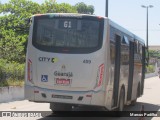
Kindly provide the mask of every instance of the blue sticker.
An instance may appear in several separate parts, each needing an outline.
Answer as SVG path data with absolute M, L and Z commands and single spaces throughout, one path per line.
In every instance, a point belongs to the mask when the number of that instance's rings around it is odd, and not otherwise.
M 44 82 L 48 82 L 48 75 L 41 75 L 41 81 Z

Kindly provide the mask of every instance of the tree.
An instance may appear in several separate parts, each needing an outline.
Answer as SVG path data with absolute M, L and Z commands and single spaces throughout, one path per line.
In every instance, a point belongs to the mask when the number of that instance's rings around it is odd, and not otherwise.
M 7 59 L 9 61 L 15 61 L 20 63 L 24 63 L 25 59 L 26 43 L 27 43 L 29 26 L 25 20 L 29 18 L 34 14 L 53 13 L 77 13 L 77 11 L 81 13 L 93 14 L 94 12 L 94 7 L 90 5 L 89 6 L 85 5 L 87 4 L 81 3 L 76 4 L 76 7 L 66 3 L 57 4 L 56 0 L 47 0 L 43 3 L 41 5 L 35 2 L 34 2 L 27 0 L 10 0 L 9 2 L 4 4 L 0 3 L 0 15 L 1 13 L 0 20 L 0 58 L 5 59 Z
M 57 0 L 52 1 L 54 0 L 49 0 L 47 1 L 46 1 L 41 5 L 42 11 L 41 13 L 75 13 L 78 11 L 74 8 L 76 7 L 71 6 L 70 4 L 64 3 L 59 4 L 55 1 Z
M 9 3 L 1 4 L 0 2 L 0 14 L 2 14 L 2 16 L 0 16 L 0 27 L 1 25 L 0 32 L 0 58 L 6 59 L 9 61 L 15 61 L 20 63 L 24 63 L 25 59 L 25 53 L 26 45 L 28 37 L 28 32 L 29 26 L 26 22 L 25 20 L 28 18 L 29 18 L 34 14 L 46 13 L 53 12 L 77 12 L 75 8 L 75 7 L 65 3 L 59 4 L 56 3 L 56 1 L 49 0 L 40 5 L 37 3 L 31 1 L 25 0 L 10 0 Z
M 25 46 L 24 48 L 28 35 L 28 30 L 29 26 L 26 24 L 25 19 L 30 17 L 33 14 L 39 13 L 40 9 L 40 5 L 31 1 L 21 0 L 10 0 L 9 3 L 1 4 L 0 5 L 0 13 L 3 14 L 0 18 L 0 27 L 1 25 L 0 32 L 0 57 L 9 61 L 16 61 L 22 63 L 25 61 L 25 52 L 24 54 Z
M 87 10 L 88 8 L 88 13 L 91 14 L 95 13 L 94 12 L 94 6 L 92 5 L 88 5 Z
M 74 8 L 76 7 L 74 7 L 69 4 L 65 3 L 61 3 L 60 5 L 59 3 L 58 11 L 64 13 L 77 13 L 77 10 Z
M 153 58 L 160 58 L 160 51 L 158 50 L 159 51 L 153 50 L 149 50 L 149 56 Z
M 79 4 L 78 2 L 75 6 L 76 10 L 77 8 L 78 13 L 89 14 L 93 14 L 94 12 L 94 6 L 90 5 L 87 6 L 85 3 L 81 2 Z

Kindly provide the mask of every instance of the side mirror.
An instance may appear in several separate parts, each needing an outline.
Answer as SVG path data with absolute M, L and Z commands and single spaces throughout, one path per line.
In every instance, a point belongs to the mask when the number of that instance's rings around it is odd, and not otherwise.
M 27 18 L 26 20 L 25 18 L 25 22 L 27 25 L 31 24 L 32 21 L 31 18 Z

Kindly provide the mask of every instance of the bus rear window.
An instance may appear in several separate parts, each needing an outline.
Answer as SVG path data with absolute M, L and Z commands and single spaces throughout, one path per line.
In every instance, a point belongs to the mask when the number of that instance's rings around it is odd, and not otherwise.
M 33 45 L 39 49 L 42 50 L 52 52 L 56 52 L 60 53 L 64 51 L 66 52 L 66 51 L 70 53 L 80 53 L 84 52 L 84 53 L 88 52 L 92 52 L 100 48 L 102 41 L 102 36 L 100 30 L 102 26 L 100 21 L 97 19 L 98 20 L 87 19 L 67 18 L 54 18 L 42 17 L 42 19 L 39 15 L 39 17 L 36 17 L 34 21 L 33 36 Z

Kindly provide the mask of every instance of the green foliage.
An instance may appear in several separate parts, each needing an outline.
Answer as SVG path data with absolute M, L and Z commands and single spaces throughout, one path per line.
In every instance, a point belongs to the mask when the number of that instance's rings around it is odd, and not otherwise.
M 70 4 L 64 3 L 59 4 L 55 1 L 57 0 L 52 1 L 54 0 L 47 0 L 49 1 L 45 1 L 41 6 L 42 10 L 41 13 L 77 13 L 77 9 L 76 11 L 75 7 L 71 6 Z
M 24 86 L 24 80 L 17 80 L 9 79 L 5 81 L 0 81 L 0 87 L 11 86 Z
M 72 6 L 69 4 L 65 3 L 61 3 L 60 5 L 59 3 L 58 11 L 59 11 L 63 13 L 77 13 L 77 12 L 76 8 Z
M 160 58 L 160 51 L 153 50 L 149 50 L 149 56 L 153 58 Z
M 94 12 L 94 6 L 92 5 L 88 5 L 87 10 L 88 8 L 88 13 L 91 14 L 95 13 Z
M 11 0 L 7 3 L 3 4 L 0 2 L 0 31 L 0 84 L 1 84 L 5 85 L 9 83 L 6 81 L 24 80 L 24 66 L 26 49 L 29 30 L 29 25 L 26 21 L 26 19 L 30 18 L 31 16 L 35 14 L 52 13 L 82 13 L 93 14 L 94 12 L 94 7 L 90 5 L 88 7 L 86 4 L 82 3 L 76 4 L 76 6 L 73 6 L 69 4 L 65 3 L 58 4 L 55 0 L 46 0 L 44 3 L 40 4 L 33 2 L 29 0 Z
M 24 70 L 25 66 L 24 64 L 20 64 L 16 62 L 7 62 L 7 60 L 1 59 L 0 59 L 0 81 L 3 81 L 11 79 L 14 80 L 24 80 Z
M 155 66 L 153 65 L 149 65 L 145 68 L 147 68 L 147 73 L 151 73 L 155 72 Z
M 47 0 L 43 3 L 41 5 L 37 3 L 27 0 L 10 0 L 9 2 L 4 4 L 0 4 L 0 14 L 2 14 L 0 17 L 0 27 L 1 25 L 0 32 L 0 58 L 6 59 L 9 61 L 15 61 L 19 63 L 24 63 L 25 61 L 26 46 L 27 44 L 28 34 L 29 26 L 25 20 L 28 18 L 30 18 L 33 14 L 50 13 L 77 13 L 77 10 L 82 10 L 81 13 L 84 13 L 93 14 L 94 10 L 94 7 L 90 5 L 89 6 L 85 5 L 87 4 L 81 3 L 76 4 L 76 7 L 66 3 L 57 4 L 56 0 Z M 84 5 L 87 8 L 83 8 Z
M 25 47 L 28 35 L 28 31 L 29 25 L 26 24 L 25 19 L 30 17 L 33 14 L 39 13 L 40 9 L 40 5 L 31 1 L 21 0 L 10 0 L 9 3 L 2 4 L 1 3 L 0 8 L 1 6 L 0 13 L 4 15 L 0 17 L 0 27 L 1 25 L 0 32 L 0 58 L 6 59 L 9 61 L 16 61 L 20 63 L 24 63 L 25 59 Z
M 87 6 L 85 3 L 81 2 L 79 4 L 78 2 L 75 6 L 76 10 L 77 8 L 78 13 L 91 14 L 95 13 L 94 12 L 94 6 L 90 5 Z

